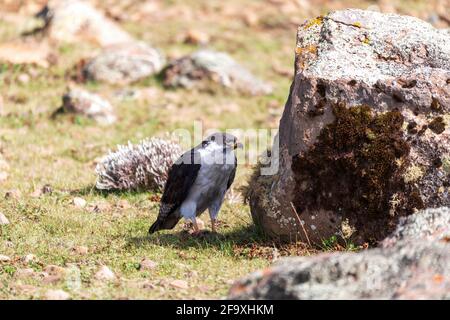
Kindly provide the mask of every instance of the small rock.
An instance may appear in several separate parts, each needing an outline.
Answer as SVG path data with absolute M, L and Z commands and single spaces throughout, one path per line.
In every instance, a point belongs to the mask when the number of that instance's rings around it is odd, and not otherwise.
M 41 188 L 38 188 L 34 190 L 30 195 L 30 197 L 34 198 L 38 198 L 42 195 L 42 191 Z
M 24 73 L 23 73 L 19 75 L 17 79 L 20 83 L 25 84 L 29 83 L 30 79 L 30 76 L 28 74 Z
M 57 289 L 59 290 L 48 290 L 45 294 L 45 299 L 48 300 L 69 300 L 70 298 L 70 294 L 63 290 Z
M 32 285 L 23 284 L 19 284 L 14 286 L 14 289 L 21 292 L 23 294 L 32 294 L 36 293 L 37 289 L 36 287 Z
M 21 191 L 17 189 L 12 189 L 14 190 L 10 190 L 5 193 L 5 199 L 11 199 L 18 200 L 20 199 L 22 195 Z
M 0 171 L 0 182 L 6 181 L 8 177 L 8 173 L 5 171 Z
M 59 275 L 61 276 L 65 274 L 66 270 L 65 268 L 55 265 L 48 265 L 42 270 L 50 275 Z
M 79 255 L 84 255 L 88 254 L 89 250 L 88 247 L 84 246 L 76 246 L 72 248 L 72 252 Z
M 126 43 L 108 47 L 96 57 L 86 64 L 84 68 L 84 72 L 88 80 L 101 81 L 113 84 L 128 84 L 140 80 L 160 71 L 165 63 L 165 59 L 159 51 L 141 42 L 135 42 L 131 43 Z
M 45 284 L 55 284 L 63 280 L 63 276 L 61 275 L 47 275 L 43 276 L 42 282 Z
M 98 10 L 87 1 L 73 0 L 60 0 L 56 1 L 49 1 L 36 16 L 44 20 L 46 26 L 43 30 L 48 37 L 52 40 L 65 43 L 90 42 L 103 46 L 131 41 L 132 37 L 118 25 L 106 17 L 102 12 Z
M 0 262 L 7 262 L 11 261 L 11 258 L 8 256 L 0 254 Z
M 239 91 L 252 95 L 259 95 L 270 94 L 273 90 L 271 85 L 257 78 L 248 70 L 237 62 L 226 53 L 203 49 L 173 61 L 164 69 L 163 80 L 164 85 L 170 87 L 179 87 L 192 88 L 197 87 L 202 88 L 208 85 L 208 82 L 214 82 L 218 83 L 224 87 L 237 89 Z
M 77 207 L 78 208 L 83 208 L 85 207 L 87 203 L 84 199 L 79 197 L 75 197 L 72 201 L 73 205 Z
M 117 207 L 118 207 L 125 210 L 131 208 L 131 206 L 127 200 L 123 199 L 117 202 Z
M 35 189 L 30 195 L 30 196 L 34 198 L 38 198 L 45 194 L 51 194 L 53 191 L 52 187 L 48 184 L 45 185 L 41 187 L 41 186 Z
M 257 25 L 259 21 L 259 18 L 254 12 L 250 11 L 245 11 L 243 14 L 243 20 L 247 26 L 252 27 Z
M 170 282 L 170 286 L 175 287 L 173 288 L 184 289 L 188 289 L 189 287 L 187 282 L 183 280 L 174 280 Z
M 38 258 L 33 254 L 28 254 L 21 258 L 23 259 L 20 260 L 26 264 L 28 264 L 33 262 L 37 262 L 38 260 Z
M 111 281 L 116 279 L 116 275 L 114 273 L 110 268 L 106 266 L 102 266 L 97 272 L 94 277 L 98 280 L 105 281 Z
M 157 268 L 158 265 L 159 264 L 149 259 L 145 258 L 140 262 L 139 269 L 142 270 L 153 270 Z
M 210 39 L 209 35 L 207 33 L 197 30 L 189 30 L 186 34 L 184 40 L 185 43 L 194 44 L 196 45 L 201 44 L 203 45 L 208 43 Z
M 117 119 L 112 106 L 109 102 L 98 95 L 79 88 L 73 88 L 65 93 L 62 98 L 63 106 L 54 113 L 65 112 L 83 115 L 94 120 L 101 125 L 108 125 L 114 123 Z
M 53 191 L 53 189 L 51 185 L 47 184 L 46 184 L 42 187 L 41 192 L 42 190 L 42 194 L 51 194 Z
M 106 212 L 110 210 L 111 210 L 111 206 L 108 202 L 104 201 L 99 201 L 95 203 L 93 203 L 88 205 L 87 210 L 92 213 Z
M 6 225 L 10 224 L 9 220 L 7 218 L 4 214 L 0 212 L 0 225 Z
M 14 273 L 15 277 L 20 278 L 29 278 L 35 276 L 35 271 L 31 268 L 22 268 L 24 269 L 19 269 Z
M 151 290 L 156 288 L 156 287 L 153 283 L 146 281 L 148 282 L 144 282 L 142 285 L 142 288 L 145 289 Z

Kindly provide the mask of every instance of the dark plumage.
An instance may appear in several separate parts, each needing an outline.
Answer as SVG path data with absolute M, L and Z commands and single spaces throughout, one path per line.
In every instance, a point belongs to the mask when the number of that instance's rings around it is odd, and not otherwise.
M 235 136 L 223 133 L 217 133 L 210 136 L 197 146 L 184 154 L 171 167 L 162 198 L 158 217 L 149 230 L 150 234 L 163 229 L 173 229 L 182 217 L 192 220 L 195 229 L 198 230 L 195 218 L 209 208 L 213 231 L 215 228 L 214 223 L 226 192 L 230 187 L 234 180 L 237 165 L 237 161 L 234 151 L 239 145 Z

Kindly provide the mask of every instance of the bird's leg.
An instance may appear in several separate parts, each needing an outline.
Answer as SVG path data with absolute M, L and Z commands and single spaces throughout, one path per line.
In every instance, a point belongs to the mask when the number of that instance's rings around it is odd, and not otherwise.
M 196 218 L 194 217 L 192 220 L 194 230 L 193 235 L 196 235 L 200 233 L 200 230 L 198 226 Z
M 216 230 L 216 220 L 217 222 L 216 218 L 211 218 L 211 229 L 213 233 L 214 233 L 218 232 Z

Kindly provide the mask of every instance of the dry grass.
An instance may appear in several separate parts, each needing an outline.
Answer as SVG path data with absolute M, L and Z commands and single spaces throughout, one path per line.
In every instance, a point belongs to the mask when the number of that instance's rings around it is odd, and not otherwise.
M 0 227 L 0 253 L 13 259 L 8 262 L 0 262 L 0 299 L 28 298 L 42 298 L 48 288 L 65 289 L 73 298 L 94 299 L 142 298 L 218 298 L 226 295 L 232 281 L 256 269 L 264 267 L 279 256 L 315 253 L 303 244 L 296 244 L 285 247 L 267 243 L 253 228 L 247 204 L 225 203 L 219 217 L 223 223 L 219 230 L 220 235 L 196 239 L 187 236 L 180 225 L 176 229 L 148 237 L 147 231 L 158 210 L 157 195 L 146 193 L 99 193 L 93 189 L 95 181 L 94 160 L 119 144 L 138 141 L 145 137 L 162 135 L 177 128 L 192 129 L 193 121 L 201 119 L 205 128 L 276 128 L 289 89 L 296 25 L 305 19 L 328 11 L 330 7 L 314 4 L 306 10 L 294 5 L 294 9 L 284 8 L 276 2 L 248 1 L 247 11 L 257 12 L 257 23 L 243 16 L 242 1 L 176 1 L 162 4 L 160 10 L 167 12 L 187 12 L 175 18 L 145 19 L 116 17 L 124 28 L 138 38 L 153 44 L 171 56 L 193 51 L 197 48 L 180 40 L 187 29 L 203 30 L 211 37 L 209 47 L 226 51 L 256 74 L 272 83 L 276 89 L 272 95 L 263 97 L 250 97 L 216 88 L 210 92 L 163 89 L 158 77 L 151 77 L 128 87 L 133 90 L 154 89 L 150 99 L 122 99 L 117 96 L 118 87 L 97 83 L 87 83 L 87 88 L 109 99 L 116 109 L 120 121 L 109 127 L 101 127 L 86 119 L 69 116 L 51 120 L 50 116 L 59 106 L 68 82 L 67 76 L 81 59 L 90 55 L 97 49 L 86 44 L 63 44 L 55 47 L 59 62 L 47 69 L 38 66 L 0 65 L 0 92 L 4 105 L 0 123 L 0 151 L 10 166 L 8 179 L 0 184 L 0 209 L 10 220 L 10 225 Z M 74 286 L 70 276 L 51 281 L 40 273 L 48 265 L 58 265 L 80 276 L 81 287 Z M 19 37 L 18 20 L 0 18 L 0 43 Z M 94 274 L 101 265 L 107 265 L 117 274 L 118 280 L 109 283 L 95 280 Z M 234 189 L 245 184 L 251 170 L 250 166 L 240 166 Z M 139 263 L 145 257 L 158 263 L 158 268 L 149 271 L 139 270 Z M 33 198 L 33 191 L 49 184 L 54 192 Z M 187 280 L 188 289 L 174 289 L 169 283 L 175 279 Z M 339 5 L 366 8 L 371 2 L 342 1 Z M 77 208 L 72 203 L 74 197 L 83 197 L 88 203 L 87 208 Z M 20 277 L 20 269 L 31 268 L 38 274 L 33 277 Z M 101 5 L 114 17 L 114 1 L 103 1 Z M 27 263 L 20 259 L 30 253 L 37 257 L 37 261 Z M 10 190 L 20 191 L 18 199 L 3 197 Z M 87 254 L 75 253 L 78 246 L 88 247 Z M 29 81 L 19 82 L 22 74 L 32 75 Z

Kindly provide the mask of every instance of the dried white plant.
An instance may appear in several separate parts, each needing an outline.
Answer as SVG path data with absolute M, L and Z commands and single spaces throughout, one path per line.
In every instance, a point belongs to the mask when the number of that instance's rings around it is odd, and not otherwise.
M 150 138 L 142 141 L 138 144 L 134 145 L 128 142 L 128 145 L 119 145 L 117 151 L 111 152 L 103 158 L 101 162 L 97 164 L 96 169 L 97 176 L 96 188 L 103 190 L 135 190 L 139 189 L 150 190 L 162 190 L 166 181 L 169 169 L 182 153 L 182 149 L 180 145 L 172 141 L 159 138 Z

